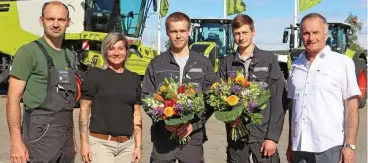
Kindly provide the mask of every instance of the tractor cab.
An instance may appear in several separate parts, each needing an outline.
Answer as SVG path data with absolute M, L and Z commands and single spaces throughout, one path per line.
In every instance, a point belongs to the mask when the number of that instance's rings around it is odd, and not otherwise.
M 67 33 L 65 44 L 67 46 L 78 54 L 79 68 L 83 70 L 88 69 L 88 67 L 103 67 L 104 61 L 101 52 L 101 43 L 103 39 L 108 33 L 113 32 L 123 33 L 128 38 L 129 48 L 130 52 L 126 62 L 126 67 L 130 70 L 139 74 L 139 75 L 143 75 L 150 61 L 154 56 L 152 48 L 143 46 L 140 38 L 143 32 L 145 22 L 148 15 L 148 11 L 152 3 L 153 3 L 154 12 L 157 7 L 157 0 L 85 0 L 85 9 L 83 21 L 84 21 L 84 26 L 81 33 Z
M 190 49 L 194 51 L 198 52 L 204 55 L 210 59 L 212 64 L 215 66 L 215 70 L 217 70 L 219 60 L 228 54 L 233 53 L 235 48 L 234 41 L 232 36 L 231 27 L 231 23 L 232 19 L 223 19 L 208 18 L 204 19 L 191 19 L 191 23 L 192 31 L 190 38 Z
M 87 8 L 88 10 L 85 16 L 86 22 L 86 29 L 95 32 L 101 32 L 105 33 L 112 32 L 118 32 L 130 37 L 137 38 L 142 35 L 142 29 L 146 19 L 146 11 L 150 5 L 146 5 L 152 1 L 147 0 L 93 0 L 86 0 L 89 1 L 91 8 Z
M 351 28 L 353 27 L 349 24 L 345 23 L 328 23 L 329 32 L 329 37 L 326 42 L 326 44 L 330 46 L 332 50 L 338 52 L 342 54 L 346 53 L 345 52 L 348 48 L 348 38 L 352 33 Z M 302 41 L 301 43 L 300 28 L 300 24 L 297 24 L 296 31 L 299 31 L 297 32 L 293 32 L 295 28 L 290 25 L 290 27 L 285 28 L 283 36 L 283 43 L 287 43 L 289 38 L 290 38 L 289 45 L 289 51 L 292 51 L 294 48 L 294 44 L 297 44 L 297 48 L 303 48 Z M 297 40 L 294 40 L 294 35 L 296 34 L 298 35 Z M 289 36 L 289 31 L 291 31 L 291 33 Z
M 342 54 L 344 54 L 348 48 L 348 38 L 352 33 L 351 28 L 352 30 L 352 26 L 350 24 L 344 23 L 329 23 L 329 37 L 326 43 L 330 46 L 332 50 Z

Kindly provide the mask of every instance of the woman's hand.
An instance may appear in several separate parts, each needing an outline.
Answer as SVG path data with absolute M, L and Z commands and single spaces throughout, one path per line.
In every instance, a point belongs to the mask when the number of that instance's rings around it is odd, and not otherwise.
M 134 153 L 132 163 L 139 163 L 140 159 L 141 161 L 142 155 L 142 150 L 139 146 L 137 149 L 136 147 Z

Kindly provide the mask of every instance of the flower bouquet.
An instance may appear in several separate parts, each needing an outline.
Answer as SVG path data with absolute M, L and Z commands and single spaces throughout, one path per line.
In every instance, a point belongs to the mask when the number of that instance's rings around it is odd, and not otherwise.
M 165 78 L 163 83 L 159 87 L 158 91 L 142 99 L 143 103 L 143 107 L 147 114 L 151 116 L 153 123 L 160 121 L 164 121 L 166 125 L 172 125 L 170 126 L 180 125 L 188 122 L 194 118 L 198 114 L 204 112 L 204 103 L 203 94 L 199 87 L 197 87 L 192 84 L 183 84 L 181 85 L 177 83 L 172 79 Z M 180 144 L 186 144 L 190 139 L 189 135 L 188 137 L 178 139 Z M 172 132 L 170 139 L 176 138 L 176 132 Z
M 239 117 L 241 120 L 239 126 L 231 128 L 231 138 L 235 141 L 244 136 L 249 134 L 245 126 L 248 123 L 262 123 L 263 115 L 259 111 L 267 107 L 267 103 L 271 95 L 270 91 L 266 88 L 268 87 L 266 83 L 258 83 L 256 84 L 249 81 L 244 76 L 242 70 L 230 74 L 227 81 L 222 80 L 213 84 L 207 93 L 210 96 L 206 102 L 215 109 L 215 118 L 226 123 L 231 122 L 235 120 Z

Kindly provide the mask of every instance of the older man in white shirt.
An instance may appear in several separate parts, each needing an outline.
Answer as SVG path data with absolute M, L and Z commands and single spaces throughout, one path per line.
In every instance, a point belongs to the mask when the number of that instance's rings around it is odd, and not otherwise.
M 302 19 L 300 31 L 305 50 L 293 63 L 292 65 L 288 88 L 288 98 L 292 99 L 293 106 L 291 110 L 289 146 L 287 153 L 288 161 L 296 163 L 320 163 L 355 162 L 355 146 L 359 121 L 358 102 L 358 97 L 361 93 L 356 80 L 355 69 L 353 61 L 346 56 L 332 51 L 326 43 L 328 36 L 328 25 L 326 19 L 321 15 L 316 13 L 312 13 L 307 15 Z

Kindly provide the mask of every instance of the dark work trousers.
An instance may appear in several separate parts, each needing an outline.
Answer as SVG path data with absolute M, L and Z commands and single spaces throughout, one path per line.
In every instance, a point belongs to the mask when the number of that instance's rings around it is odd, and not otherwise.
M 27 111 L 24 112 L 24 118 L 22 128 L 23 141 L 27 146 L 30 158 L 30 163 L 69 163 L 74 162 L 75 156 L 74 148 L 73 131 L 73 116 L 72 112 L 61 112 L 53 115 L 47 114 L 42 110 L 35 110 L 31 112 Z
M 166 144 L 162 143 L 154 143 L 153 146 L 151 155 L 150 159 L 150 163 L 176 163 L 177 159 L 180 163 L 204 163 L 203 153 L 203 145 L 193 145 L 189 144 L 181 146 L 179 146 L 175 144 L 170 143 Z
M 237 141 L 231 141 L 228 143 L 227 152 L 227 163 L 250 163 L 250 155 L 252 155 L 252 159 L 254 163 L 279 163 L 280 161 L 279 156 L 277 150 L 272 156 L 268 157 L 264 157 L 260 150 L 263 143 L 264 142 L 254 143 L 247 143 L 243 141 L 239 140 Z

